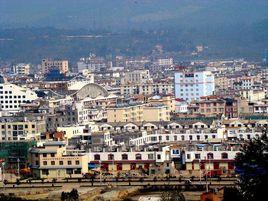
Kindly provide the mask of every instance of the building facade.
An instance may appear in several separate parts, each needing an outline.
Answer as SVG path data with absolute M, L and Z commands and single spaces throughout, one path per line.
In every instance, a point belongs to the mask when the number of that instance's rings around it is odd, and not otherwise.
M 43 59 L 42 62 L 41 66 L 42 70 L 43 75 L 44 74 L 46 74 L 51 70 L 55 70 L 55 69 L 60 71 L 60 72 L 64 74 L 68 72 L 69 71 L 69 67 L 68 62 L 67 60 L 55 60 Z
M 25 103 L 29 103 L 32 102 L 38 98 L 35 92 L 27 88 L 22 87 L 12 84 L 5 82 L 4 78 L 1 77 L 0 80 L 0 107 L 2 111 L 8 111 L 12 113 L 15 113 L 21 110 L 21 104 Z
M 183 72 L 175 72 L 175 97 L 183 99 L 187 101 L 198 100 L 201 98 L 199 97 L 205 96 L 212 95 L 215 89 L 214 75 L 209 71 L 188 72 L 181 71 Z
M 14 65 L 13 68 L 13 73 L 19 75 L 29 75 L 30 73 L 30 64 L 20 63 L 21 64 Z

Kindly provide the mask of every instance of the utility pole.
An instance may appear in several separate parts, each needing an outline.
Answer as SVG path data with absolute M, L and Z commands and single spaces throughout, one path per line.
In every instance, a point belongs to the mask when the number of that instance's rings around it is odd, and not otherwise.
M 102 173 L 101 164 L 101 160 L 99 160 L 100 168 L 100 183 L 101 185 L 102 177 Z
M 208 185 L 207 176 L 207 172 L 206 163 L 205 164 L 205 169 L 206 183 L 206 191 L 208 194 Z M 205 156 L 205 161 L 206 161 L 206 157 Z
M 200 183 L 201 185 L 201 176 L 202 172 L 201 167 L 201 159 L 199 159 L 199 171 Z
M 17 167 L 18 175 L 18 179 L 20 179 L 20 167 L 19 162 L 20 164 L 20 159 L 18 157 L 17 162 Z

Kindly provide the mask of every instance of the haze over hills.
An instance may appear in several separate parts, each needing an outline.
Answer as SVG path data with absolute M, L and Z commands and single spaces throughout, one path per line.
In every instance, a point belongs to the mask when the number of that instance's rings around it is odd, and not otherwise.
M 0 41 L 0 59 L 14 59 L 17 53 L 19 60 L 38 60 L 42 57 L 55 54 L 59 57 L 76 58 L 91 51 L 102 54 L 117 53 L 131 55 L 148 53 L 155 44 L 162 44 L 167 51 L 176 51 L 193 48 L 200 43 L 209 47 L 208 57 L 244 57 L 254 59 L 261 59 L 264 49 L 268 47 L 268 0 L 164 0 L 49 0 L 0 0 L 0 38 L 11 38 L 13 41 Z M 93 34 L 99 32 L 117 34 L 121 37 L 109 38 L 87 41 L 81 40 L 71 41 L 61 37 L 65 35 Z M 19 51 L 24 48 L 26 43 L 28 49 L 23 52 Z M 134 35 L 133 30 L 139 31 Z M 74 48 L 80 51 L 73 52 Z
M 13 28 L 28 26 L 41 27 L 47 26 L 70 29 L 83 28 L 88 29 L 96 28 L 115 29 L 152 28 L 160 28 L 170 26 L 183 26 L 187 27 L 204 26 L 210 25 L 211 26 L 235 24 L 250 24 L 258 22 L 268 18 L 267 9 L 268 11 L 268 1 L 266 0 L 181 0 L 56 0 L 22 0 L 1 0 L 0 5 L 0 27 Z

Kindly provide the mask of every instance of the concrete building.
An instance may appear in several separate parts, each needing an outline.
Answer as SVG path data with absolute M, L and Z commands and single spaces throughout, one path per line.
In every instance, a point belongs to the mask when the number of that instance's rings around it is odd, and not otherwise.
M 150 78 L 149 70 L 133 70 L 135 71 L 126 72 L 125 75 L 121 80 L 121 84 L 138 84 L 147 83 L 151 81 L 151 76 Z
M 71 126 L 57 127 L 57 131 L 59 132 L 63 132 L 65 138 L 68 139 L 69 139 L 75 136 L 82 135 L 85 128 L 85 126 L 84 126 L 74 125 L 76 126 Z
M 186 162 L 186 170 L 192 170 L 205 171 L 211 173 L 210 171 L 234 171 L 234 165 L 236 154 L 240 152 L 238 151 L 233 151 L 229 150 L 223 151 L 216 151 L 213 150 L 209 151 L 186 151 L 185 153 L 186 159 L 185 164 Z
M 30 64 L 20 63 L 21 64 L 14 65 L 13 68 L 13 73 L 19 75 L 29 75 L 30 73 Z
M 1 75 L 0 78 L 0 107 L 2 111 L 8 111 L 12 113 L 15 113 L 21 110 L 21 104 L 25 103 L 29 103 L 32 102 L 38 98 L 35 92 L 27 88 L 22 87 L 12 84 L 6 82 L 5 80 Z
M 43 59 L 42 62 L 41 66 L 42 72 L 43 74 L 47 74 L 50 70 L 55 70 L 55 69 L 60 71 L 61 73 L 66 74 L 69 70 L 68 60 L 55 60 Z
M 29 139 L 33 139 L 38 138 L 38 136 L 42 133 L 46 131 L 46 128 L 45 121 L 41 120 L 28 120 L 26 119 L 20 120 L 8 118 L 6 121 L 3 117 L 0 123 L 0 141 L 12 141 Z
M 261 90 L 242 90 L 240 91 L 239 92 L 239 93 L 242 97 L 246 99 L 250 102 L 257 102 L 262 100 L 265 99 L 265 91 Z
M 122 105 L 118 105 L 115 107 L 107 108 L 107 122 L 133 122 L 152 121 L 170 121 L 170 111 L 168 107 L 168 106 L 163 105 L 159 105 L 131 104 L 120 104 Z
M 114 173 L 121 172 L 125 172 L 139 170 L 143 170 L 148 171 L 152 169 L 156 164 L 164 165 L 163 169 L 163 173 L 170 172 L 171 168 L 170 164 L 171 162 L 170 152 L 169 147 L 163 147 L 163 150 L 159 151 L 144 151 L 122 152 L 96 152 L 88 153 L 88 157 L 89 165 L 90 169 L 94 169 L 100 166 L 102 171 Z
M 143 121 L 154 122 L 170 121 L 170 112 L 171 112 L 168 106 L 161 104 L 157 105 L 153 105 L 149 104 L 149 105 L 144 106 L 143 111 Z
M 217 116 L 225 114 L 225 100 L 221 99 L 217 97 L 212 96 L 208 96 L 208 97 L 201 98 L 196 104 L 198 107 L 197 114 L 201 114 L 207 117 L 216 116 Z
M 174 85 L 171 83 L 148 83 L 136 84 L 132 83 L 134 84 L 124 84 L 120 85 L 120 90 L 121 94 L 126 96 L 129 95 L 164 95 L 173 94 L 174 92 Z
M 59 141 L 48 142 L 44 143 L 42 147 L 32 148 L 29 152 L 30 156 L 29 157 L 29 161 L 31 165 L 31 169 L 33 173 L 34 178 L 38 178 L 42 179 L 47 178 L 69 178 L 82 177 L 82 174 L 88 172 L 88 168 L 87 159 L 86 155 L 81 154 L 77 153 L 68 153 L 66 149 L 66 143 Z
M 120 104 L 122 105 L 117 104 L 116 107 L 107 108 L 107 122 L 139 122 L 143 121 L 143 104 Z
M 201 98 L 199 97 L 205 96 L 212 95 L 215 89 L 214 75 L 209 71 L 186 72 L 183 71 L 179 72 L 175 72 L 175 97 L 183 99 L 187 101 L 197 100 Z
M 175 113 L 176 109 L 176 105 L 175 107 L 176 102 L 174 97 L 172 96 L 162 96 L 164 97 L 158 96 L 154 96 L 149 98 L 148 97 L 147 103 L 151 104 L 152 105 L 157 105 L 162 104 L 167 106 L 170 112 Z
M 173 58 L 159 58 L 161 59 L 157 59 L 155 63 L 156 65 L 161 66 L 169 66 L 173 65 Z

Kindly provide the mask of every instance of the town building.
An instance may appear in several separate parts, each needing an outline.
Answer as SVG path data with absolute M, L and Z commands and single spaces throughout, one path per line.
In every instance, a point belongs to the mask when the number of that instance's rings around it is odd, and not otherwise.
M 54 141 L 50 142 L 45 142 L 42 147 L 38 147 L 30 149 L 29 154 L 29 161 L 31 165 L 31 169 L 33 173 L 33 177 L 42 179 L 47 178 L 51 178 L 49 179 L 56 178 L 54 179 L 61 178 L 72 178 L 79 177 L 81 178 L 83 174 L 88 172 L 88 165 L 86 161 L 87 159 L 85 154 L 80 154 L 79 152 L 75 153 L 68 153 L 66 147 L 66 143 L 61 141 Z
M 17 85 L 11 84 L 7 82 L 6 81 L 4 77 L 0 76 L 0 100 L 1 110 L 4 111 L 8 111 L 11 113 L 15 113 L 20 111 L 21 109 L 21 104 L 26 103 L 30 103 L 37 99 L 38 98 L 35 92 L 27 88 L 21 87 Z
M 69 73 L 69 65 L 67 60 L 54 60 L 44 59 L 42 60 L 41 69 L 43 74 L 45 74 L 49 73 L 49 71 L 54 70 L 58 70 L 61 72 L 59 73 L 66 74 L 68 71 Z
M 152 121 L 169 121 L 170 119 L 170 111 L 168 107 L 162 104 L 163 105 L 155 105 L 132 103 L 134 104 L 118 104 L 114 107 L 107 108 L 107 122 L 133 122 Z
M 13 73 L 19 75 L 29 75 L 30 73 L 30 64 L 20 63 L 13 66 Z
M 187 101 L 198 100 L 201 98 L 199 97 L 205 96 L 212 95 L 215 89 L 215 85 L 214 76 L 210 71 L 198 71 L 194 72 L 178 71 L 180 72 L 175 72 L 175 96 L 176 98 L 180 98 Z
M 125 76 L 121 79 L 121 84 L 138 84 L 147 83 L 151 81 L 151 76 L 150 78 L 149 70 L 135 70 L 133 71 L 125 72 Z
M 167 95 L 174 94 L 174 85 L 171 83 L 163 82 L 160 82 L 156 83 L 152 83 L 134 84 L 124 84 L 120 85 L 120 90 L 121 94 L 125 96 L 136 95 Z
M 38 136 L 42 133 L 46 131 L 46 127 L 45 122 L 44 120 L 31 120 L 26 118 L 20 119 L 10 117 L 4 118 L 2 116 L 0 123 L 0 141 L 14 141 L 21 140 L 38 139 Z

